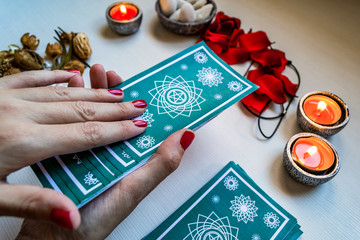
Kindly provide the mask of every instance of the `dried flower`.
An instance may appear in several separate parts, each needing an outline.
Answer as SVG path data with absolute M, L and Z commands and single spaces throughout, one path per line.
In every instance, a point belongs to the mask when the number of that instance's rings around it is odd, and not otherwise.
M 82 75 L 84 71 L 85 67 L 83 63 L 78 60 L 72 60 L 70 61 L 65 65 L 63 69 L 66 70 L 79 70 L 81 74 Z
M 32 50 L 35 50 L 38 46 L 40 41 L 38 39 L 37 40 L 35 35 L 29 35 L 29 33 L 25 33 L 21 38 L 21 43 L 23 44 L 24 48 Z
M 56 42 L 57 43 L 52 44 L 48 43 L 46 49 L 46 53 L 49 57 L 54 58 L 57 56 L 61 55 L 62 53 L 62 49 L 60 44 Z
M 86 34 L 84 33 L 77 33 L 73 39 L 73 48 L 76 55 L 80 58 L 84 60 L 88 59 L 91 55 L 92 54 L 92 50 L 90 45 L 89 40 Z
M 18 68 L 11 67 L 11 68 L 7 70 L 7 71 L 3 73 L 3 76 L 13 75 L 14 74 L 19 73 L 22 71 Z
M 16 50 L 14 55 L 16 64 L 22 68 L 26 69 L 27 70 L 38 70 L 42 69 L 43 65 L 44 65 L 44 61 L 42 57 L 34 51 L 25 49 L 21 50 Z

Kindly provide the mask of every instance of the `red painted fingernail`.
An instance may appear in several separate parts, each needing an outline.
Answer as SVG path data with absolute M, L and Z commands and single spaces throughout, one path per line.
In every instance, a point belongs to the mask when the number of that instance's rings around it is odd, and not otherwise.
M 67 70 L 67 72 L 78 74 L 80 74 L 80 71 L 78 70 Z
M 147 125 L 148 125 L 146 121 L 140 120 L 134 120 L 133 122 L 135 126 L 140 127 L 147 127 Z
M 108 90 L 110 94 L 111 92 L 111 94 L 120 96 L 123 95 L 123 91 L 120 89 L 109 89 L 110 90 Z
M 68 211 L 57 209 L 53 209 L 50 215 L 51 222 L 52 221 L 62 227 L 69 229 L 73 229 L 73 227 L 70 216 L 70 212 Z
M 190 145 L 195 137 L 195 134 L 191 131 L 188 131 L 184 132 L 184 133 L 181 138 L 180 143 L 183 149 L 186 150 Z
M 146 104 L 145 100 L 138 100 L 131 102 L 133 103 L 135 107 L 140 108 L 145 108 L 147 106 L 147 102 Z

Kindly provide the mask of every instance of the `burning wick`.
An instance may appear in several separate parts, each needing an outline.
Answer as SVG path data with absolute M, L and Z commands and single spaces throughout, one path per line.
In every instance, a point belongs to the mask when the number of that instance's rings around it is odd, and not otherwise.
M 304 159 L 308 158 L 313 155 L 318 151 L 316 146 L 314 146 L 310 147 L 307 151 L 307 152 L 304 153 Z
M 325 102 L 324 101 L 320 101 L 318 104 L 317 109 L 317 113 L 315 113 L 319 116 L 321 113 L 321 112 L 325 110 L 327 106 Z
M 126 14 L 127 12 L 127 10 L 125 6 L 124 5 L 120 5 L 120 9 L 121 13 Z

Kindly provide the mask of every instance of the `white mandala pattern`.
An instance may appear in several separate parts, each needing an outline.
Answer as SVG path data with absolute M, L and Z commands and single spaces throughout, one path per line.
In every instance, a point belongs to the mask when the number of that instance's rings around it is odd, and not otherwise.
M 215 94 L 214 97 L 214 99 L 219 100 L 221 100 L 223 98 L 221 94 Z
M 137 98 L 139 96 L 139 92 L 134 90 L 130 92 L 130 96 L 133 98 Z
M 243 88 L 242 84 L 240 82 L 232 81 L 228 83 L 228 88 L 232 91 L 236 92 L 240 92 Z
M 208 216 L 199 214 L 196 222 L 190 223 L 188 225 L 188 229 L 190 233 L 182 240 L 238 240 L 237 235 L 238 237 L 239 229 L 230 225 L 230 222 L 227 216 L 221 218 L 213 212 Z
M 84 180 L 85 184 L 92 185 L 96 184 L 100 181 L 96 178 L 94 178 L 92 173 L 90 172 L 88 172 L 85 176 Z
M 152 98 L 149 104 L 157 107 L 158 114 L 167 114 L 173 119 L 181 115 L 182 116 L 189 117 L 193 111 L 200 111 L 201 109 L 200 104 L 206 101 L 202 96 L 201 98 L 202 89 L 195 87 L 194 81 L 186 81 L 180 76 L 173 78 L 166 76 L 163 81 L 155 81 L 155 88 L 151 89 L 149 93 L 152 97 Z
M 173 130 L 173 126 L 169 124 L 168 124 L 164 126 L 164 130 L 168 132 L 172 131 Z
M 154 145 L 155 141 L 156 140 L 152 137 L 148 135 L 147 136 L 143 136 L 138 139 L 136 143 L 138 147 L 142 149 L 146 149 L 152 147 Z
M 235 196 L 235 200 L 230 201 L 232 205 L 229 209 L 233 211 L 232 216 L 237 218 L 238 222 L 243 221 L 246 225 L 248 221 L 254 222 L 254 217 L 259 216 L 255 213 L 258 209 L 255 205 L 255 201 L 252 201 L 249 196 L 245 197 L 241 194 L 241 196 L 239 197 Z
M 184 64 L 181 64 L 180 68 L 182 68 L 180 69 L 184 71 L 188 70 L 188 65 Z
M 199 78 L 198 81 L 202 82 L 203 85 L 207 85 L 210 87 L 214 86 L 218 86 L 218 85 L 223 82 L 220 80 L 225 79 L 220 75 L 223 73 L 218 72 L 217 69 L 213 69 L 210 67 L 208 68 L 203 68 L 202 70 L 198 70 L 199 74 L 195 75 Z
M 253 234 L 251 238 L 251 240 L 261 240 L 261 238 L 259 234 Z
M 237 179 L 235 177 L 231 176 L 227 176 L 224 181 L 224 185 L 228 190 L 233 191 L 236 189 L 237 189 L 238 185 L 239 185 Z
M 194 58 L 196 62 L 203 64 L 207 62 L 208 60 L 208 58 L 206 54 L 202 52 L 197 52 L 194 54 Z
M 265 214 L 263 218 L 264 222 L 267 226 L 268 227 L 272 229 L 272 228 L 276 228 L 279 227 L 280 221 L 279 222 L 279 217 L 275 214 L 271 212 L 269 212 Z
M 213 203 L 215 203 L 216 204 L 220 202 L 220 197 L 217 195 L 213 195 L 211 199 Z
M 148 127 L 152 127 L 151 123 L 155 121 L 154 120 L 152 117 L 153 117 L 153 114 L 149 113 L 149 111 L 147 108 L 144 113 L 134 119 L 135 120 L 142 120 L 147 122 L 148 126 Z

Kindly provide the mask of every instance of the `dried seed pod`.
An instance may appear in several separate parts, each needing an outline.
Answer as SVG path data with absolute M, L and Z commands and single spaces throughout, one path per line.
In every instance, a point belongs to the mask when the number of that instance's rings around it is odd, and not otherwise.
M 84 71 L 85 67 L 83 63 L 78 60 L 73 60 L 69 61 L 64 67 L 64 70 L 79 70 L 81 74 L 82 75 Z
M 21 71 L 19 68 L 15 68 L 13 67 L 7 70 L 7 71 L 3 73 L 3 76 L 13 75 L 14 74 L 22 72 Z
M 54 58 L 62 54 L 62 49 L 60 44 L 56 42 L 53 44 L 48 43 L 46 49 L 45 54 L 52 58 Z
M 84 33 L 78 33 L 73 39 L 73 48 L 76 55 L 80 58 L 84 60 L 88 59 L 91 55 L 92 54 L 92 50 L 90 45 L 89 40 L 86 34 Z
M 3 77 L 5 72 L 7 72 L 12 67 L 10 63 L 4 63 L 0 65 L 0 77 Z
M 34 35 L 29 35 L 29 33 L 25 33 L 21 38 L 21 42 L 24 47 L 24 48 L 32 50 L 34 50 L 38 47 L 40 40 L 36 39 L 36 36 Z
M 38 70 L 42 69 L 43 65 L 44 65 L 44 61 L 42 57 L 34 51 L 25 49 L 21 50 L 16 50 L 14 55 L 16 64 L 22 68 L 26 69 L 27 70 Z

